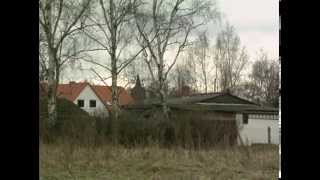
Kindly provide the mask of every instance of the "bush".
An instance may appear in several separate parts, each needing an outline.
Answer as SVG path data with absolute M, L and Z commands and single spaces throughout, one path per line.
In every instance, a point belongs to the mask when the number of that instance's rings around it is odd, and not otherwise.
M 123 110 L 118 121 L 112 122 L 110 118 L 98 116 L 91 116 L 71 102 L 64 99 L 58 99 L 58 121 L 56 127 L 49 131 L 46 124 L 48 118 L 46 98 L 40 98 L 40 138 L 45 142 L 54 142 L 58 140 L 67 140 L 73 143 L 86 144 L 98 144 L 111 142 L 111 126 L 114 122 L 118 129 L 117 137 L 117 143 L 128 147 L 138 145 L 146 145 L 155 144 L 166 147 L 175 146 L 180 146 L 186 148 L 202 148 L 216 146 L 226 146 L 235 145 L 237 138 L 237 129 L 236 122 L 231 120 L 225 120 L 219 119 L 221 114 L 217 116 L 210 113 L 197 110 L 171 110 L 170 115 L 170 120 L 166 120 L 160 107 L 156 107 L 146 110 Z
M 95 119 L 86 112 L 81 109 L 71 102 L 67 100 L 63 99 L 57 99 L 57 122 L 56 126 L 51 129 L 48 129 L 47 122 L 48 118 L 47 105 L 47 97 L 40 97 L 39 117 L 39 129 L 40 139 L 48 143 L 55 142 L 58 140 L 68 140 L 71 142 L 82 144 L 92 144 L 97 134 L 96 132 Z
M 164 141 L 162 136 L 165 123 L 164 124 L 163 119 L 162 113 L 157 111 L 156 109 L 154 109 L 144 112 L 132 112 L 124 111 L 121 115 L 119 121 L 119 143 L 130 146 L 139 144 L 140 145 L 145 145 L 151 143 L 157 142 Z
M 226 120 L 214 119 L 209 116 L 214 116 L 209 113 L 211 112 L 193 111 L 187 111 L 177 110 L 171 114 L 173 114 L 171 118 L 175 124 L 174 124 L 177 143 L 185 147 L 195 147 L 202 148 L 200 147 L 221 146 L 229 146 L 235 145 L 237 136 L 237 129 L 236 122 L 232 120 Z
M 146 145 L 151 143 L 155 143 L 164 146 L 178 145 L 187 148 L 197 148 L 215 146 L 228 146 L 236 144 L 237 132 L 236 122 L 231 120 L 213 120 L 204 117 L 211 115 L 203 112 L 195 111 L 185 111 L 175 110 L 170 113 L 170 120 L 165 120 L 164 116 L 160 108 L 154 108 L 144 111 L 134 111 L 136 110 L 124 111 L 121 115 L 119 121 L 119 130 L 118 139 L 119 143 L 127 146 L 140 145 Z

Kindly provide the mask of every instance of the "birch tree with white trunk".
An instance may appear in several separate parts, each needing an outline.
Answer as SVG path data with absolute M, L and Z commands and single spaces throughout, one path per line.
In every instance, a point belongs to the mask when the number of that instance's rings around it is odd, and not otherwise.
M 97 75 L 101 76 L 101 80 L 103 81 L 104 77 L 110 75 L 111 79 L 112 98 L 111 103 L 111 114 L 113 122 L 112 124 L 113 140 L 116 141 L 117 131 L 117 123 L 121 110 L 119 106 L 119 95 L 118 82 L 119 74 L 142 53 L 144 47 L 135 46 L 135 30 L 133 22 L 134 18 L 133 13 L 133 9 L 139 6 L 138 1 L 134 0 L 97 0 L 94 13 L 92 13 L 89 19 L 90 22 L 96 25 L 82 31 L 90 41 L 92 46 L 97 50 L 95 55 L 91 54 L 91 58 L 84 59 L 84 61 L 88 62 L 102 69 L 102 73 L 95 71 Z
M 75 34 L 81 29 L 86 27 L 85 23 L 86 15 L 89 11 L 90 4 L 91 0 L 39 0 L 39 28 L 41 36 L 40 39 L 41 40 L 40 45 L 44 45 L 44 49 L 45 54 L 41 54 L 40 63 L 43 65 L 47 64 L 47 67 L 43 66 L 42 68 L 46 69 L 46 73 L 48 84 L 48 123 L 51 128 L 56 124 L 57 119 L 56 102 L 56 91 L 59 80 L 61 66 L 70 59 L 76 55 L 70 50 L 75 43 Z M 48 63 L 44 63 L 46 58 Z M 70 48 L 65 48 L 66 45 Z M 68 54 L 64 51 L 69 51 Z
M 194 30 L 206 24 L 217 17 L 217 12 L 215 4 L 211 3 L 214 1 L 186 0 L 154 0 L 150 1 L 144 1 L 142 6 L 135 9 L 135 15 L 136 23 L 140 38 L 141 45 L 147 46 L 145 54 L 145 61 L 151 63 L 152 60 L 156 67 L 154 70 L 150 65 L 149 70 L 153 80 L 157 85 L 157 93 L 159 97 L 165 117 L 169 119 L 168 113 L 169 111 L 166 100 L 167 96 L 167 92 L 165 90 L 165 83 L 170 72 L 176 63 L 180 55 L 190 43 L 189 39 L 193 31 Z

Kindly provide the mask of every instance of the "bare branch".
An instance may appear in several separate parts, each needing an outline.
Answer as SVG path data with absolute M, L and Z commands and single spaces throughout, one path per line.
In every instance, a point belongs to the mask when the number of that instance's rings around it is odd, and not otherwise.
M 110 54 L 111 53 L 109 49 L 109 47 L 105 46 L 106 45 L 97 39 L 99 38 L 94 37 L 88 33 L 84 30 L 83 32 L 91 39 L 97 43 L 101 46 L 106 50 L 108 50 L 106 51 Z
M 42 13 L 43 20 L 42 21 L 40 17 L 39 16 L 39 21 L 43 28 L 44 30 L 46 27 L 46 23 L 47 25 L 46 17 L 45 19 L 46 13 L 44 12 L 46 12 L 41 1 L 39 1 L 39 7 Z
M 53 36 L 55 36 L 56 31 L 58 26 L 58 22 L 59 23 L 62 12 L 63 6 L 63 0 L 59 0 L 59 9 L 57 18 L 53 28 L 54 29 L 52 35 Z
M 80 50 L 70 55 L 65 55 L 61 56 L 61 58 L 63 57 L 66 59 L 62 61 L 61 60 L 60 65 L 62 65 L 69 60 L 71 59 L 69 58 L 77 58 L 75 57 L 81 54 L 82 53 L 87 52 L 98 51 L 102 51 L 106 49 L 97 48 L 95 49 L 86 49 Z M 82 57 L 78 57 L 77 59 L 82 59 Z
M 103 65 L 100 63 L 96 62 L 92 60 L 88 60 L 84 58 L 82 58 L 83 61 L 91 63 L 97 65 L 106 69 L 111 72 L 111 69 L 107 66 Z
M 98 76 L 100 80 L 104 83 L 105 86 L 109 86 L 108 85 L 105 81 L 106 80 L 110 78 L 111 78 L 111 76 L 107 78 L 103 78 L 100 74 L 99 76 L 99 72 L 98 74 L 93 68 L 89 69 L 97 76 Z
M 94 18 L 89 17 L 90 20 L 94 22 L 94 24 L 98 26 L 99 28 L 103 33 L 105 37 L 108 41 L 111 41 L 110 38 L 105 30 L 102 26 L 103 25 L 99 23 L 93 19 Z
M 67 36 L 73 32 L 77 30 L 81 29 L 84 27 L 77 28 L 73 30 L 70 29 L 75 26 L 75 25 L 81 17 L 87 8 L 88 8 L 91 1 L 92 0 L 87 0 L 86 4 L 84 4 L 84 5 L 77 16 L 74 19 L 71 23 L 66 29 L 66 30 L 60 38 L 60 39 L 57 44 L 56 47 L 60 47 L 59 46 L 65 38 Z
M 168 75 L 168 74 L 176 62 L 179 55 L 183 48 L 184 48 L 187 41 L 187 39 L 191 30 L 191 29 L 190 27 L 187 31 L 185 36 L 184 39 L 183 43 L 179 46 L 178 50 L 174 59 L 172 63 L 169 67 L 167 71 L 164 76 L 165 78 L 166 79 Z
M 144 43 L 148 43 L 147 44 L 148 49 L 151 54 L 153 58 L 156 62 L 158 64 L 157 58 L 153 50 L 151 43 L 148 38 L 144 33 L 141 28 L 138 22 L 137 21 L 137 16 L 136 18 L 136 22 L 137 28 L 139 32 L 140 35 L 142 36 Z M 155 34 L 154 38 L 152 39 L 155 39 L 158 35 L 159 34 Z M 136 16 L 136 13 L 135 14 Z M 140 45 L 141 47 L 141 44 Z
M 171 27 L 173 22 L 173 18 L 174 18 L 178 10 L 178 6 L 180 5 L 182 1 L 178 0 L 176 2 L 176 3 L 171 12 L 170 17 L 168 28 L 167 33 L 166 35 L 164 44 L 162 48 L 162 52 L 164 52 L 167 46 L 169 39 L 171 31 Z
M 143 51 L 146 47 L 143 48 L 139 51 L 133 56 L 124 62 L 125 63 L 120 64 L 120 66 L 118 68 L 117 74 L 118 74 L 128 65 Z
M 112 30 L 110 23 L 110 21 L 108 17 L 106 12 L 107 12 L 104 6 L 104 4 L 103 0 L 101 0 L 99 1 L 103 12 L 104 18 L 105 21 L 109 31 L 111 32 L 111 28 Z

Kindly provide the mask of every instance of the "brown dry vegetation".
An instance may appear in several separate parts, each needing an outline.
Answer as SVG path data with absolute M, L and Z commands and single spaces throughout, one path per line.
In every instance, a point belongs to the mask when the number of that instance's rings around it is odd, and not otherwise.
M 277 179 L 279 166 L 278 155 L 278 147 L 273 145 L 263 145 L 247 147 L 231 146 L 227 136 L 234 140 L 234 123 L 217 123 L 201 119 L 197 113 L 174 113 L 171 122 L 163 121 L 160 114 L 152 111 L 149 118 L 144 118 L 146 113 L 123 113 L 120 119 L 119 144 L 113 144 L 108 141 L 110 134 L 108 121 L 90 116 L 70 102 L 59 100 L 60 106 L 58 106 L 58 125 L 54 131 L 47 131 L 45 127 L 46 123 L 46 108 L 40 108 L 40 179 L 51 180 L 57 179 L 62 180 L 70 179 L 85 180 L 112 180 L 174 180 L 178 179 L 193 180 L 223 180 L 227 179 L 234 180 L 266 180 Z
M 212 180 L 210 179 L 223 180 L 229 179 L 232 180 L 266 180 L 277 179 L 278 175 L 278 147 L 273 145 L 253 146 L 249 147 L 250 157 L 248 157 L 243 149 L 239 147 L 223 149 L 199 150 L 189 150 L 176 147 L 171 149 L 165 148 L 161 148 L 157 145 L 141 146 L 133 148 L 126 148 L 121 146 L 105 145 L 95 147 L 71 145 L 67 143 L 62 143 L 58 144 L 40 144 L 40 179 L 57 179 L 61 180 L 68 179 L 88 180 L 99 179 L 112 180 L 110 179 L 125 180 L 141 180 L 145 179 L 150 180 L 182 179 L 191 180 Z

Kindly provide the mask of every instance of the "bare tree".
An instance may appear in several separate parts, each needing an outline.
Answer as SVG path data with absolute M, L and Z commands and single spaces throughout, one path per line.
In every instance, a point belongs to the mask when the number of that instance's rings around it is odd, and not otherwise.
M 175 64 L 180 54 L 189 44 L 189 37 L 192 31 L 200 26 L 205 24 L 216 17 L 217 13 L 216 9 L 212 9 L 212 1 L 184 0 L 176 0 L 172 1 L 160 0 L 154 0 L 151 2 L 144 2 L 143 5 L 135 9 L 135 15 L 137 28 L 140 36 L 141 44 L 147 46 L 147 52 L 145 52 L 146 58 L 145 57 L 146 62 L 153 62 L 156 66 L 155 70 L 150 66 L 148 66 L 153 79 L 157 86 L 157 93 L 160 99 L 165 116 L 168 120 L 168 109 L 166 101 L 165 83 L 169 73 Z
M 279 94 L 279 63 L 275 60 L 273 60 L 269 58 L 267 53 L 263 50 L 262 49 L 258 55 L 258 59 L 254 63 L 252 67 L 252 71 L 250 75 L 250 81 L 248 84 L 250 91 L 250 98 L 254 100 L 259 99 L 264 103 L 269 105 L 278 106 Z
M 241 80 L 242 74 L 248 62 L 248 55 L 246 51 L 245 47 L 241 47 L 240 42 L 240 38 L 236 33 L 233 26 L 231 26 L 227 23 L 226 27 L 219 33 L 217 37 L 216 48 L 216 57 L 215 59 L 216 63 L 216 67 L 219 73 L 219 79 L 222 92 L 228 89 L 230 90 L 234 90 Z
M 219 62 L 220 64 L 219 59 L 219 54 L 216 52 L 218 52 L 216 48 L 217 47 L 215 47 L 211 49 L 211 53 L 214 67 L 214 78 L 213 80 L 214 92 L 218 92 L 219 88 L 219 78 L 220 80 L 219 71 L 219 66 L 220 68 Z
M 171 95 L 176 96 L 180 96 L 187 95 L 195 91 L 196 89 L 196 76 L 194 72 L 195 70 L 195 65 L 194 61 L 191 61 L 191 59 L 187 59 L 182 62 L 177 64 L 176 65 L 173 70 L 173 71 L 169 77 L 168 76 L 168 81 L 171 81 L 171 84 L 173 84 L 173 89 L 171 93 Z
M 124 70 L 122 74 L 121 75 L 121 79 L 125 81 L 131 86 L 135 84 L 136 82 L 136 81 L 138 75 L 143 85 L 148 86 L 151 84 L 152 80 L 152 79 L 149 72 L 147 63 L 142 59 L 145 57 L 141 56 L 138 56 L 136 60 L 132 61 Z
M 195 45 L 192 50 L 194 55 L 195 55 L 195 60 L 197 64 L 200 68 L 200 75 L 202 83 L 204 86 L 204 92 L 207 93 L 208 93 L 208 86 L 209 80 L 208 80 L 210 72 L 212 69 L 212 67 L 210 67 L 209 50 L 209 40 L 207 36 L 207 32 L 205 31 L 201 31 L 203 32 L 198 33 L 197 41 L 196 41 Z
M 112 88 L 112 110 L 111 114 L 114 121 L 117 121 L 120 113 L 119 103 L 118 99 L 119 95 L 119 90 L 117 85 L 118 81 L 118 77 L 121 72 L 142 52 L 144 48 L 136 48 L 134 41 L 134 34 L 135 30 L 132 25 L 133 15 L 132 10 L 140 4 L 135 0 L 99 0 L 95 11 L 89 19 L 95 26 L 84 30 L 83 32 L 92 43 L 94 47 L 104 54 L 100 56 L 104 59 L 99 59 L 83 59 L 87 62 L 94 64 L 103 69 L 104 72 L 111 74 Z M 113 137 L 116 137 L 117 127 L 113 126 Z M 112 124 L 116 125 L 116 122 Z
M 60 68 L 69 58 L 63 59 L 63 51 L 66 50 L 67 51 L 71 49 L 67 48 L 64 48 L 65 44 L 74 44 L 75 38 L 75 34 L 81 29 L 85 27 L 84 22 L 86 18 L 85 14 L 88 12 L 91 0 L 70 0 L 66 1 L 62 0 L 39 0 L 39 11 L 40 35 L 42 40 L 41 45 L 43 45 L 47 48 L 43 52 L 47 52 L 44 54 L 42 53 L 42 58 L 40 58 L 40 64 L 44 65 L 45 59 L 46 57 L 48 62 L 46 68 L 48 84 L 48 105 L 49 125 L 53 127 L 56 123 L 57 116 L 56 107 L 56 89 L 59 82 L 59 78 Z M 70 56 L 70 53 L 67 53 L 67 56 Z

